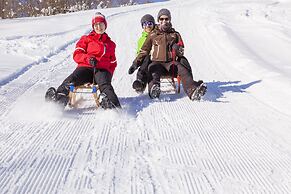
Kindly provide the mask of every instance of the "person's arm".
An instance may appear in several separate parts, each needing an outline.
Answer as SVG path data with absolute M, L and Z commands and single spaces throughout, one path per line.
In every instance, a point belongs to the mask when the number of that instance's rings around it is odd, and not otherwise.
M 87 38 L 86 36 L 82 36 L 78 42 L 77 42 L 75 50 L 73 54 L 73 58 L 75 62 L 79 64 L 80 63 L 88 63 L 88 57 L 89 57 L 87 53 L 87 44 L 88 46 Z
M 180 34 L 180 33 L 177 32 L 178 39 L 178 43 L 176 43 L 180 46 L 184 47 L 184 43 Z
M 176 31 L 177 39 L 177 43 L 175 43 L 172 47 L 172 51 L 176 53 L 174 54 L 179 57 L 180 57 L 184 55 L 184 45 L 181 35 L 177 32 Z
M 150 52 L 152 48 L 152 40 L 150 34 L 146 39 L 142 47 L 141 48 L 139 53 L 135 59 L 133 63 L 138 64 L 136 65 L 140 66 L 145 57 L 150 54 Z
M 115 53 L 116 44 L 114 42 L 113 45 L 113 51 L 111 55 L 110 54 L 110 59 L 111 67 L 114 67 L 114 70 L 117 65 L 117 61 Z
M 130 67 L 128 71 L 129 74 L 131 74 L 137 69 L 138 69 L 139 66 L 141 66 L 142 62 L 146 56 L 150 53 L 151 47 L 151 39 L 149 38 L 150 36 L 148 35 L 145 40 L 143 40 L 139 39 L 139 43 L 141 43 L 141 47 L 137 52 L 137 56 Z
M 144 32 L 142 32 L 142 36 L 140 37 L 138 41 L 137 46 L 136 54 L 138 55 L 139 54 L 142 47 L 148 35 L 148 33 Z

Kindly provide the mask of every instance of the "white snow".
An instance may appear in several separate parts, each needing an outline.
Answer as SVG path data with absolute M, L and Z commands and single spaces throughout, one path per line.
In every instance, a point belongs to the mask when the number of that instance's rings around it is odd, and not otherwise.
M 102 10 L 108 20 L 107 32 L 117 45 L 116 51 L 118 63 L 113 79 L 113 85 L 123 107 L 122 111 L 106 111 L 95 108 L 93 98 L 85 95 L 85 104 L 78 109 L 66 108 L 64 112 L 54 105 L 44 102 L 45 91 L 51 86 L 57 87 L 77 67 L 72 58 L 76 41 L 91 30 L 91 17 L 96 10 L 47 17 L 0 20 L 0 193 L 177 193 L 291 193 L 291 53 L 291 0 L 260 0 L 171 0 L 173 1 Z M 135 56 L 136 42 L 141 33 L 140 18 L 148 12 L 155 17 L 161 8 L 170 8 L 175 29 L 181 33 L 185 44 L 185 55 L 190 61 L 195 79 L 202 79 L 207 83 L 208 91 L 201 102 L 192 102 L 183 94 L 162 94 L 160 100 L 151 100 L 146 93 L 139 95 L 130 87 L 136 75 L 128 75 L 127 71 Z

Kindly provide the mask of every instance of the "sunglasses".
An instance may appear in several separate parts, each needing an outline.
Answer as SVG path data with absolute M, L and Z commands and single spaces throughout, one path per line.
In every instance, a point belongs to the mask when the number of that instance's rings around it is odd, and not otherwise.
M 163 20 L 168 21 L 169 21 L 169 18 L 164 18 L 160 17 L 159 20 L 160 21 L 165 21 Z
M 153 27 L 154 25 L 154 23 L 150 21 L 146 21 L 148 22 L 145 22 L 142 24 L 143 28 L 149 27 Z

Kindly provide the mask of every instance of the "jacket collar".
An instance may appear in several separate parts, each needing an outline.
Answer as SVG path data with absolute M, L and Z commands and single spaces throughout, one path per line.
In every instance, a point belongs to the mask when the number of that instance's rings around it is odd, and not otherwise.
M 167 33 L 171 33 L 176 32 L 174 28 L 172 28 L 167 32 L 165 32 L 159 29 L 158 25 L 153 31 L 155 31 L 155 33 L 159 35 L 162 34 Z
M 108 39 L 110 39 L 108 35 L 105 33 L 101 34 L 97 34 L 94 30 L 88 35 L 91 36 L 93 39 L 104 42 L 105 41 Z

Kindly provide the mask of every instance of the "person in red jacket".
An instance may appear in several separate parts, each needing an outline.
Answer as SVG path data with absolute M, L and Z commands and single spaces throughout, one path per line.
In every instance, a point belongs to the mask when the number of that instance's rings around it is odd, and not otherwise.
M 117 96 L 111 84 L 112 77 L 117 64 L 116 60 L 115 51 L 116 46 L 105 31 L 107 27 L 107 22 L 104 15 L 103 15 L 98 11 L 92 19 L 92 26 L 93 30 L 87 35 L 82 36 L 77 43 L 73 56 L 74 61 L 78 64 L 77 67 L 71 75 L 69 75 L 57 89 L 53 88 L 54 87 L 49 88 L 45 96 L 45 99 L 55 101 L 65 106 L 67 105 L 69 98 L 69 87 L 72 83 L 75 86 L 79 86 L 88 83 L 93 83 L 93 78 L 95 83 L 99 86 L 101 92 L 102 98 L 101 105 L 104 109 L 111 108 L 119 108 L 121 107 Z

